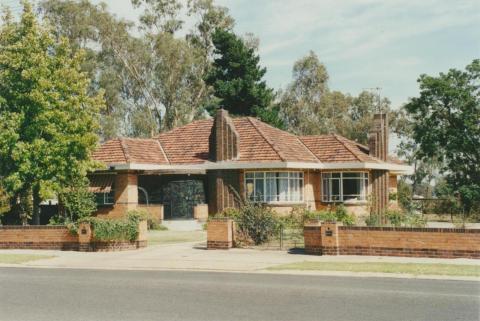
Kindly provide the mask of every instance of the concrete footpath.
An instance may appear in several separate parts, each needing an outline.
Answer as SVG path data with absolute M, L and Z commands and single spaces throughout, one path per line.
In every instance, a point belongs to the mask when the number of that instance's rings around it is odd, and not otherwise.
M 32 261 L 21 264 L 0 264 L 0 266 L 16 266 L 46 268 L 102 269 L 125 270 L 181 270 L 204 271 L 221 271 L 228 272 L 296 274 L 335 275 L 406 277 L 473 280 L 480 280 L 480 278 L 465 277 L 435 276 L 422 275 L 416 276 L 406 274 L 376 273 L 329 272 L 313 271 L 269 271 L 265 269 L 276 265 L 308 261 L 323 262 L 386 262 L 409 263 L 440 263 L 445 264 L 476 265 L 480 268 L 480 260 L 466 259 L 445 259 L 393 257 L 357 256 L 319 256 L 290 253 L 286 251 L 246 249 L 214 250 L 206 250 L 205 243 L 193 242 L 150 246 L 144 249 L 118 252 L 89 252 L 91 253 L 69 251 L 31 250 L 0 250 L 0 254 L 4 253 L 17 254 L 34 254 L 55 256 L 54 258 Z

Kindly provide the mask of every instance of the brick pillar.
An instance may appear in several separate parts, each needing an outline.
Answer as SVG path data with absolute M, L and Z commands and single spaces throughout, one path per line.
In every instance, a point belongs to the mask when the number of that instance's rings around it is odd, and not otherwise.
M 223 218 L 216 219 L 212 219 L 208 222 L 207 233 L 207 249 L 230 249 L 233 245 L 233 222 L 231 219 Z
M 143 220 L 139 222 L 139 233 L 137 239 L 137 248 L 147 247 L 148 233 L 148 225 L 146 220 Z
M 338 227 L 336 222 L 324 222 L 321 226 L 321 240 L 322 254 L 327 255 L 339 255 L 338 232 Z
M 92 241 L 93 235 L 90 223 L 80 223 L 78 229 L 78 231 L 79 251 L 87 252 L 92 250 Z
M 136 173 L 120 173 L 116 175 L 115 188 L 115 201 L 117 206 L 125 211 L 125 212 L 132 209 L 136 209 L 138 204 L 138 177 Z
M 305 222 L 304 229 L 304 238 L 305 252 L 308 254 L 322 255 L 322 243 L 321 224 L 321 220 L 309 220 Z

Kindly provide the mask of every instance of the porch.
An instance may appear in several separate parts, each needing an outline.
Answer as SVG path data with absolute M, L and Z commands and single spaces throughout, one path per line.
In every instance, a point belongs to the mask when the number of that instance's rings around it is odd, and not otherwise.
M 127 171 L 123 172 L 114 172 L 97 173 L 90 177 L 90 190 L 96 194 L 97 210 L 95 214 L 99 217 L 116 218 L 124 216 L 130 210 L 143 210 L 149 213 L 151 219 L 160 224 L 164 221 L 195 220 L 202 222 L 208 218 L 208 209 L 206 193 L 206 175 L 201 173 L 191 173 L 166 171 L 162 172 L 132 172 Z

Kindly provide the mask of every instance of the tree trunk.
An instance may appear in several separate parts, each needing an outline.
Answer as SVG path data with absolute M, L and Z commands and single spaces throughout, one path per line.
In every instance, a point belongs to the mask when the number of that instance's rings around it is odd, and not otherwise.
M 40 225 L 40 204 L 41 200 L 40 195 L 40 188 L 39 184 L 35 184 L 32 189 L 33 199 L 33 225 Z

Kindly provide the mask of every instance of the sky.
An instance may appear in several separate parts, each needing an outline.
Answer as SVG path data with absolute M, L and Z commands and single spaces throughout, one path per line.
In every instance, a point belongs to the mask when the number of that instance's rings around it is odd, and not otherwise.
M 292 67 L 295 61 L 308 54 L 311 49 L 325 65 L 330 75 L 329 86 L 332 90 L 338 90 L 356 95 L 363 90 L 379 87 L 382 96 L 392 100 L 392 108 L 398 108 L 418 93 L 417 77 L 423 73 L 434 75 L 452 68 L 463 68 L 475 58 L 480 58 L 480 0 L 382 0 L 214 0 L 217 4 L 227 7 L 236 21 L 235 30 L 238 34 L 253 33 L 260 40 L 259 51 L 262 65 L 267 68 L 266 79 L 270 87 L 277 89 L 286 87 L 292 79 Z M 141 11 L 132 9 L 130 0 L 103 0 L 117 16 L 135 21 Z M 2 4 L 15 5 L 19 0 L 0 0 Z M 97 3 L 101 0 L 91 0 Z

